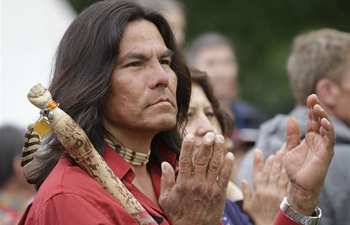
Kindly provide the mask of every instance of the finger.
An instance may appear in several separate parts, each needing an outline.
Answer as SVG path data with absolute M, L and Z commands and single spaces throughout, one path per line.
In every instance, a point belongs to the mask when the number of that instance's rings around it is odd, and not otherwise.
M 257 184 L 259 181 L 259 173 L 262 171 L 263 167 L 263 152 L 259 149 L 255 149 L 254 154 L 253 172 L 253 185 L 255 190 L 257 185 Z
M 287 153 L 288 152 L 286 142 L 282 145 L 282 146 L 277 152 L 277 153 L 281 153 L 283 155 Z
M 325 118 L 329 119 L 329 116 L 328 115 L 322 106 L 318 104 L 315 104 L 313 107 L 313 113 L 315 117 L 316 120 L 319 121 L 323 118 Z
M 320 124 L 321 122 L 320 133 L 325 140 L 327 144 L 327 148 L 331 154 L 334 150 L 335 138 L 335 133 L 334 128 L 332 124 L 328 119 L 324 118 L 322 118 Z
M 183 182 L 183 181 L 188 179 L 191 177 L 193 165 L 192 167 L 192 160 L 194 148 L 194 136 L 191 134 L 187 135 L 186 135 L 183 141 L 179 158 L 179 170 L 177 179 L 179 183 Z
M 194 167 L 194 174 L 198 179 L 202 179 L 206 178 L 208 167 L 209 161 L 211 157 L 214 144 L 214 143 L 216 136 L 213 132 L 208 132 L 203 138 L 200 146 L 199 149 L 194 156 L 193 169 Z
M 278 181 L 280 177 L 281 171 L 281 155 L 278 155 L 276 154 L 273 160 L 271 169 L 270 174 L 269 181 L 269 185 L 274 187 L 278 185 Z
M 260 174 L 260 185 L 267 185 L 269 182 L 270 177 L 269 174 L 272 168 L 272 166 L 274 159 L 275 156 L 274 155 L 270 155 L 265 162 L 262 172 Z M 258 186 L 257 188 L 259 188 Z
M 334 133 L 334 128 L 332 124 L 329 120 L 330 119 L 324 118 L 322 118 L 321 121 L 321 127 L 323 130 L 323 132 L 321 132 L 322 135 L 327 136 L 330 138 L 334 139 L 335 134 Z
M 282 159 L 285 154 L 284 150 L 283 149 L 283 145 L 281 149 L 277 151 L 275 155 L 278 160 L 282 161 Z
M 329 117 L 324 109 L 318 104 L 317 104 L 313 106 L 314 115 L 317 116 L 319 124 L 319 128 L 318 132 L 325 138 L 327 145 L 328 143 L 328 148 L 326 149 L 333 149 L 333 147 L 335 140 L 335 135 L 333 126 L 331 122 L 330 121 Z
M 319 102 L 318 98 L 314 93 L 307 98 L 307 106 L 309 110 L 308 114 L 307 131 L 310 132 L 308 131 L 318 132 L 319 128 L 319 124 L 317 118 L 313 109 L 316 104 L 319 104 Z
M 168 195 L 174 186 L 175 184 L 175 174 L 174 170 L 171 165 L 167 162 L 163 162 L 161 165 L 162 172 L 161 179 L 161 184 L 160 195 L 163 197 L 168 196 Z
M 247 180 L 243 180 L 242 183 L 242 189 L 244 204 L 245 205 L 249 202 L 250 202 L 252 198 L 252 194 L 248 183 Z
M 316 94 L 313 94 L 309 95 L 306 101 L 306 104 L 307 108 L 312 109 L 315 104 L 319 104 L 319 100 Z
M 285 152 L 282 150 L 278 150 L 280 151 L 277 151 L 275 155 L 277 161 L 278 160 L 280 164 L 280 170 L 282 170 L 284 166 L 283 163 L 283 157 L 285 156 Z
M 207 178 L 209 182 L 214 182 L 216 181 L 223 163 L 225 150 L 224 152 L 225 146 L 224 137 L 221 135 L 216 135 L 212 156 L 210 160 L 207 174 Z
M 321 131 L 320 130 L 321 124 L 321 119 L 324 118 L 328 118 L 328 116 L 326 112 L 319 104 L 315 104 L 312 109 L 313 120 L 312 131 L 317 132 Z
M 284 167 L 283 169 L 282 167 L 280 175 L 278 182 L 279 189 L 286 195 L 287 193 L 287 189 L 289 181 L 289 179 L 286 171 Z
M 231 176 L 233 165 L 234 167 L 234 155 L 230 152 L 228 152 L 225 156 L 223 165 L 219 176 L 217 182 L 218 187 L 223 190 L 225 190 L 227 186 Z
M 286 148 L 288 152 L 300 144 L 300 139 L 301 133 L 300 128 L 297 121 L 293 117 L 289 117 L 287 120 L 286 129 Z
M 326 132 L 327 131 L 334 131 L 333 126 L 327 113 L 323 108 L 323 107 L 318 104 L 316 104 L 313 109 L 314 111 L 314 113 L 317 117 L 320 125 L 319 126 L 324 128 Z M 324 121 L 322 124 L 322 120 Z

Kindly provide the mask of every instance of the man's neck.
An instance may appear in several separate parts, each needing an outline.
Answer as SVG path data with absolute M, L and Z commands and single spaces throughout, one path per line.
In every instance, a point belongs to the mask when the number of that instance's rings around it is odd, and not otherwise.
M 116 140 L 112 140 L 131 150 L 136 152 L 147 153 L 150 151 L 150 148 L 152 140 L 155 135 L 153 132 L 149 132 L 143 131 L 145 132 L 136 131 L 133 129 L 123 128 L 107 127 L 108 131 L 112 134 L 115 139 Z

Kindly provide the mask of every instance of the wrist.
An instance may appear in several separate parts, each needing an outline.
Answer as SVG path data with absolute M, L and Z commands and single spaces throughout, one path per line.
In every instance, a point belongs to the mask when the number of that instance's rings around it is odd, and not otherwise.
M 313 214 L 316 207 L 317 207 L 318 201 L 319 192 L 315 191 L 307 191 L 301 187 L 294 184 L 292 184 L 287 197 L 289 203 L 292 208 L 304 215 L 308 216 Z
M 315 208 L 311 216 L 308 216 L 301 213 L 293 208 L 292 207 L 289 203 L 287 198 L 285 197 L 282 202 L 280 206 L 280 210 L 283 212 L 284 216 L 288 217 L 291 220 L 299 224 L 304 225 L 318 225 L 322 216 L 322 212 L 320 208 Z

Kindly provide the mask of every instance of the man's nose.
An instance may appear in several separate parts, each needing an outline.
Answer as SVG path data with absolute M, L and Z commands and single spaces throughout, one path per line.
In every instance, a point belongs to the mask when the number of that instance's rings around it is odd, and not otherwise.
M 170 78 L 170 75 L 160 62 L 156 62 L 152 67 L 152 72 L 151 70 L 152 75 L 152 79 L 150 84 L 150 88 L 152 89 L 160 87 L 168 87 Z

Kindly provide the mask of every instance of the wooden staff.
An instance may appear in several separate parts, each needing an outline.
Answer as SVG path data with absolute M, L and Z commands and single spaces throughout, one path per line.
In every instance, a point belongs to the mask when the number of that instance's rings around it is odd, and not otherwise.
M 53 101 L 50 92 L 40 84 L 38 84 L 32 87 L 27 96 L 30 102 L 37 107 L 43 110 L 47 110 L 51 128 L 63 146 L 76 163 L 87 172 L 105 188 L 141 225 L 153 225 L 157 224 L 155 221 L 147 212 L 138 201 L 113 172 L 108 166 L 103 159 L 97 152 L 85 133 L 73 119 L 69 115 L 59 108 L 57 103 Z

